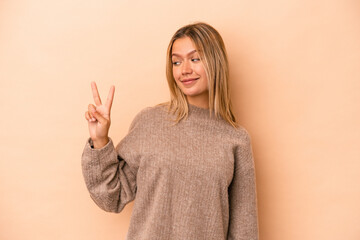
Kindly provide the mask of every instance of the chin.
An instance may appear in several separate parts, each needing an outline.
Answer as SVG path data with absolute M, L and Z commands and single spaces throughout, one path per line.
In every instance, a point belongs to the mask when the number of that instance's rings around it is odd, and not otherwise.
M 202 93 L 196 90 L 197 89 L 192 90 L 188 89 L 184 89 L 183 92 L 186 96 L 195 96 L 200 94 Z
M 189 97 L 194 97 L 201 94 L 196 93 L 186 93 L 186 92 L 183 94 Z

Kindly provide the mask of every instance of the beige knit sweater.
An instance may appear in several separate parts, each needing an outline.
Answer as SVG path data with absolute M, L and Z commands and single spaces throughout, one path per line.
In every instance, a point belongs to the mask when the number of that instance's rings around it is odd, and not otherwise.
M 167 113 L 166 106 L 157 105 L 145 108 L 138 113 L 131 124 L 128 134 L 121 140 L 115 148 L 112 139 L 101 149 L 93 149 L 91 137 L 87 141 L 82 156 L 82 170 L 86 185 L 93 200 L 104 211 L 119 213 L 128 202 L 135 200 L 126 240 L 213 240 L 234 239 L 249 240 L 258 239 L 258 228 L 255 171 L 250 136 L 242 126 L 236 129 L 222 119 L 209 116 L 209 110 L 189 104 L 189 118 L 181 121 L 172 127 L 174 115 Z

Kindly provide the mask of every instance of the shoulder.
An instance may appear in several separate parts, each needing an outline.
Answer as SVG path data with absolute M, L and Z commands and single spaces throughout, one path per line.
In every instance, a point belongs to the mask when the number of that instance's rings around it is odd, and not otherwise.
M 223 128 L 222 132 L 227 134 L 225 135 L 229 136 L 229 140 L 235 154 L 241 154 L 248 149 L 251 148 L 251 136 L 248 130 L 243 126 L 239 124 L 238 123 L 236 128 L 228 124 Z
M 242 125 L 238 125 L 238 127 L 234 130 L 236 131 L 234 131 L 237 138 L 242 141 L 247 142 L 251 140 L 251 137 L 249 131 L 243 126 Z
M 238 159 L 244 159 L 247 161 L 252 159 L 252 143 L 251 136 L 248 130 L 244 127 L 243 126 L 239 126 L 235 132 L 236 138 L 235 149 L 235 157 Z
M 243 148 L 247 148 L 251 147 L 251 136 L 249 132 L 245 127 L 240 125 L 237 129 L 236 131 L 236 135 L 238 146 L 238 147 Z
M 135 116 L 131 124 L 130 129 L 134 128 L 134 127 L 140 123 L 151 122 L 158 118 L 162 116 L 162 114 L 167 113 L 167 110 L 168 102 L 163 102 L 165 103 L 160 103 L 152 106 L 148 106 L 141 109 Z
M 168 102 L 165 102 L 161 103 L 151 106 L 144 107 L 141 111 L 136 114 L 135 119 L 139 119 L 155 117 L 162 114 L 163 113 L 167 113 L 168 111 Z
M 249 131 L 243 126 L 239 124 L 237 124 L 237 127 L 232 126 L 231 124 L 226 121 L 222 119 L 221 124 L 218 124 L 219 129 L 218 130 L 230 137 L 232 141 L 236 144 L 240 144 L 244 143 L 249 142 L 251 138 L 250 135 Z

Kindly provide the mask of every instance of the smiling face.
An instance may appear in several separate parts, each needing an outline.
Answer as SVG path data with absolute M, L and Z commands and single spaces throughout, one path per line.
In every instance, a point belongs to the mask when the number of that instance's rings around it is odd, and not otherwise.
M 208 82 L 204 66 L 196 49 L 192 41 L 189 37 L 183 37 L 174 41 L 172 48 L 172 68 L 173 76 L 175 80 L 177 85 L 186 96 L 189 103 L 204 108 L 208 108 Z

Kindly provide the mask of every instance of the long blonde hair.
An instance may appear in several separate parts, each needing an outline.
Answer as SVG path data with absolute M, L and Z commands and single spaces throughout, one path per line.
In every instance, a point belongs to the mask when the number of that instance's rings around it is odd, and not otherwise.
M 168 112 L 177 113 L 175 121 L 177 123 L 182 119 L 188 117 L 188 107 L 185 95 L 177 85 L 173 76 L 172 49 L 175 40 L 185 37 L 189 37 L 193 42 L 199 54 L 201 61 L 203 62 L 208 81 L 209 93 L 209 102 L 210 116 L 212 115 L 212 111 L 214 111 L 216 117 L 221 117 L 234 127 L 238 127 L 234 116 L 231 109 L 232 108 L 228 83 L 229 75 L 227 55 L 224 43 L 219 33 L 211 26 L 203 22 L 199 22 L 187 25 L 177 30 L 171 39 L 167 50 L 166 67 L 166 73 L 167 81 L 170 89 L 171 101 L 160 105 L 168 104 Z

